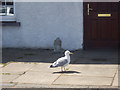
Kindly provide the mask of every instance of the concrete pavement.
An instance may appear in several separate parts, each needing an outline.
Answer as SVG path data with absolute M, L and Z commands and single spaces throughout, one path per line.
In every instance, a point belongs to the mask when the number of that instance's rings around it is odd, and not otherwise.
M 112 51 L 105 52 L 99 51 L 101 52 L 95 51 L 90 51 L 86 52 L 82 51 L 74 51 L 74 55 L 72 56 L 71 57 L 71 63 L 67 68 L 69 69 L 65 72 L 60 72 L 60 68 L 52 68 L 54 69 L 48 68 L 55 59 L 59 58 L 59 57 L 64 55 L 62 54 L 55 54 L 52 52 L 48 50 L 44 51 L 44 50 L 41 52 L 37 50 L 21 50 L 15 51 L 15 49 L 11 50 L 8 50 L 8 52 L 5 52 L 4 50 L 3 57 L 4 62 L 7 61 L 7 63 L 0 64 L 0 68 L 2 79 L 1 83 L 0 85 L 4 88 L 115 88 L 117 89 L 119 85 L 118 82 L 118 74 L 119 76 L 118 70 L 117 57 L 116 53 Z M 13 62 L 8 62 L 10 61 L 15 61 Z M 48 54 L 47 55 L 47 56 L 44 55 Z
M 25 87 L 33 88 L 31 87 L 37 88 L 46 87 L 44 88 L 51 87 L 63 87 L 61 86 L 68 88 L 72 87 L 75 88 L 84 88 L 97 87 L 101 88 L 105 87 L 110 88 L 118 88 L 118 65 L 108 64 L 110 65 L 104 64 L 99 65 L 89 64 L 71 64 L 66 68 L 69 68 L 70 69 L 65 72 L 60 72 L 60 68 L 56 68 L 52 69 L 48 68 L 51 63 L 31 63 L 17 62 L 12 62 L 0 68 L 2 69 L 1 75 L 2 73 L 2 86 L 3 88 L 7 87 L 12 88 L 27 88 Z

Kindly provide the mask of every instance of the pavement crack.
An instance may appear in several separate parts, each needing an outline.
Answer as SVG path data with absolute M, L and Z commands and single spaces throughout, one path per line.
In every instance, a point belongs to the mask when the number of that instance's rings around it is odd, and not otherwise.
M 115 77 L 117 73 L 118 69 L 117 69 L 114 75 L 112 82 L 111 81 L 111 86 L 112 86 L 115 79 Z
M 59 78 L 61 78 L 59 77 L 63 75 L 62 74 L 60 75 L 53 81 L 51 85 L 53 85 L 54 82 Z
M 10 82 L 13 83 L 14 83 L 14 80 L 27 73 L 30 69 L 34 67 L 35 65 L 32 66 L 32 67 L 25 71 L 21 74 L 19 74 L 19 76 L 15 78 L 15 79 Z

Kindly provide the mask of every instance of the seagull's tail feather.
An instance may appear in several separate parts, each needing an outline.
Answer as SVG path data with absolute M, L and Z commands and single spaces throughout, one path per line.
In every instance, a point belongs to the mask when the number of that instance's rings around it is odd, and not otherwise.
M 50 68 L 54 68 L 58 66 L 56 66 L 50 65 Z
M 50 65 L 50 68 L 53 68 L 53 65 Z

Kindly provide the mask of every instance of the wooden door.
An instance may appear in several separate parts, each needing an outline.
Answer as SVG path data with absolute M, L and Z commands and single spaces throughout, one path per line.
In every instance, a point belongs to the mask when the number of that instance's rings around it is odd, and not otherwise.
M 119 19 L 118 18 L 119 14 L 117 13 L 119 12 L 118 9 L 119 5 L 118 2 L 84 2 L 84 48 L 113 48 L 117 48 L 119 40 L 118 39 L 118 25 L 119 27 L 118 23 Z

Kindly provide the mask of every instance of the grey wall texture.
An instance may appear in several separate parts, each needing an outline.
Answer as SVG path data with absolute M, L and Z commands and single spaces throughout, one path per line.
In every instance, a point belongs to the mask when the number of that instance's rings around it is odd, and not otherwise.
M 8 47 L 17 48 L 48 48 L 52 49 L 53 47 L 54 40 L 58 37 L 62 40 L 62 48 L 65 49 L 73 50 L 80 49 L 82 48 L 83 38 L 83 2 L 16 2 L 15 5 L 15 13 L 16 21 L 20 22 L 21 24 L 21 26 L 3 26 L 2 29 L 2 43 L 4 48 Z

